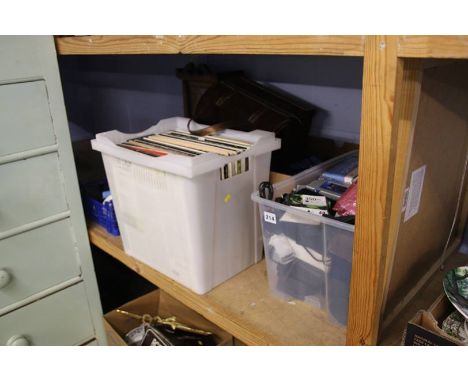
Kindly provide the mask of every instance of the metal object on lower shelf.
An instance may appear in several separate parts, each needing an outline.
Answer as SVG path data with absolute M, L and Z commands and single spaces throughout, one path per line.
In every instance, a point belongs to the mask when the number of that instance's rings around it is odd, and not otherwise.
M 154 323 L 161 325 L 170 327 L 173 330 L 179 330 L 191 333 L 206 336 L 213 334 L 211 332 L 205 331 L 198 329 L 192 328 L 184 324 L 177 322 L 177 318 L 174 316 L 169 317 L 164 319 L 158 316 L 152 316 L 148 314 L 139 315 L 129 312 L 123 310 L 117 309 L 117 312 L 128 316 L 138 320 L 141 320 L 143 324 L 148 324 L 150 325 Z
M 179 329 L 173 329 L 167 325 L 154 323 L 154 324 L 143 322 L 142 324 L 128 332 L 125 336 L 124 341 L 130 346 L 210 346 L 215 345 L 213 336 L 208 332 L 203 332 L 209 334 L 197 334 Z
M 143 324 L 131 330 L 125 335 L 124 340 L 129 346 L 138 346 L 141 342 L 143 338 L 145 333 L 145 328 L 146 326 L 147 325 Z

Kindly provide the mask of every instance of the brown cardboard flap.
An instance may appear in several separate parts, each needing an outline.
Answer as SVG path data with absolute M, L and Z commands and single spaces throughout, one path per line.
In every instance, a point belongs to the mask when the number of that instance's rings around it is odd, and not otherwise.
M 445 294 L 441 294 L 434 302 L 429 308 L 428 311 L 434 318 L 439 324 L 441 326 L 443 321 L 451 312 L 455 310 L 454 306 L 451 303 L 448 299 Z
M 104 317 L 103 322 L 106 336 L 107 340 L 108 346 L 127 346 L 126 342 L 123 339 L 115 330 Z
M 159 299 L 160 295 L 159 290 L 156 290 L 129 302 L 129 303 L 123 305 L 118 309 L 141 315 L 147 313 L 153 316 L 158 315 L 159 311 Z M 104 315 L 104 317 L 107 321 L 122 338 L 131 330 L 140 325 L 140 322 L 132 318 L 119 313 L 115 310 L 114 310 Z
M 416 315 L 409 321 L 404 337 L 404 345 L 456 345 L 463 346 L 464 344 L 455 338 L 446 334 L 440 327 L 443 321 L 454 309 L 450 302 L 444 294 L 441 294 L 431 306 L 428 311 L 422 310 L 418 311 Z
M 277 172 L 272 172 L 274 171 L 270 172 L 270 182 L 273 184 L 278 183 L 291 177 L 290 175 L 284 174 Z
M 217 345 L 232 345 L 233 339 L 231 335 L 209 321 L 191 309 L 187 307 L 161 290 L 156 290 L 129 302 L 118 309 L 141 315 L 146 313 L 152 316 L 158 315 L 162 318 L 166 318 L 172 316 L 176 316 L 179 322 L 213 333 Z M 139 321 L 113 310 L 103 316 L 109 327 L 105 326 L 108 333 L 108 342 L 112 345 L 126 345 L 123 339 L 126 333 L 140 325 Z M 120 341 L 116 337 L 120 337 Z

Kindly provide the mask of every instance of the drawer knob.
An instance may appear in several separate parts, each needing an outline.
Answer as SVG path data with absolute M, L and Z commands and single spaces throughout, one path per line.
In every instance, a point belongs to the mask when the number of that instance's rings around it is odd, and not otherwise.
M 20 335 L 18 335 L 11 337 L 7 342 L 7 346 L 28 346 L 30 345 L 29 341 L 25 337 Z
M 0 289 L 4 287 L 10 282 L 11 278 L 10 274 L 4 269 L 0 269 Z

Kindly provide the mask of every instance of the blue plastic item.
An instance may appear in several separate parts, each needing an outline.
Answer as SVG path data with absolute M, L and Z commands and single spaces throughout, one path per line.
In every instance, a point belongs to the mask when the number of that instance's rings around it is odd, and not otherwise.
M 356 153 L 348 156 L 329 169 L 323 172 L 322 176 L 335 182 L 342 184 L 346 184 L 350 185 L 355 177 L 357 176 L 358 162 L 358 154 Z
M 88 196 L 84 196 L 84 206 L 85 212 L 88 218 L 93 221 L 104 227 L 111 234 L 115 236 L 119 236 L 120 234 L 116 217 L 112 201 L 107 202 L 103 203 Z

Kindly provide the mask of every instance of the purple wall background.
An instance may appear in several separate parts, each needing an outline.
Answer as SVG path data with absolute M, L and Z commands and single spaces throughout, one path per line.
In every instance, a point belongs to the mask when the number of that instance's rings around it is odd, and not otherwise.
M 314 118 L 309 134 L 348 142 L 359 143 L 359 136 L 362 88 L 362 59 L 345 57 L 213 55 L 208 56 L 164 55 L 144 56 L 59 56 L 59 62 L 69 123 L 73 140 L 89 139 L 99 132 L 115 129 L 126 132 L 136 132 L 146 129 L 161 119 L 183 114 L 182 84 L 175 76 L 175 68 L 183 67 L 190 62 L 208 64 L 213 71 L 244 70 L 252 79 L 270 84 L 318 106 L 321 110 Z M 468 254 L 468 225 L 460 252 Z
M 99 132 L 115 129 L 126 132 L 135 132 L 143 130 L 156 123 L 161 119 L 183 114 L 182 84 L 175 76 L 175 68 L 183 67 L 189 62 L 208 64 L 213 71 L 244 70 L 249 77 L 286 91 L 315 105 L 321 109 L 314 119 L 310 131 L 310 135 L 318 136 L 359 143 L 359 135 L 362 86 L 362 59 L 349 57 L 273 56 L 236 55 L 145 55 L 143 56 L 61 56 L 59 61 L 69 122 L 73 140 L 89 139 Z

